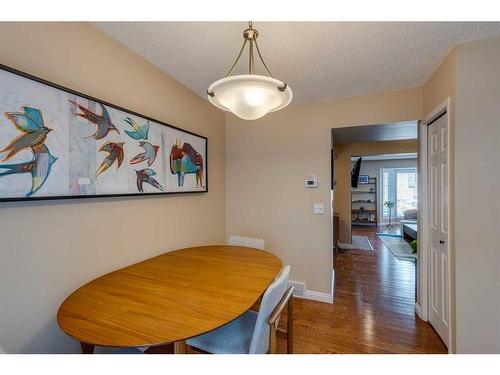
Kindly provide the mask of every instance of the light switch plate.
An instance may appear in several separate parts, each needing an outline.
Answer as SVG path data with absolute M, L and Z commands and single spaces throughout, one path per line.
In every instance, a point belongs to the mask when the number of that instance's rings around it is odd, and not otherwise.
M 313 213 L 317 215 L 323 215 L 325 212 L 325 207 L 323 203 L 314 203 L 313 206 Z

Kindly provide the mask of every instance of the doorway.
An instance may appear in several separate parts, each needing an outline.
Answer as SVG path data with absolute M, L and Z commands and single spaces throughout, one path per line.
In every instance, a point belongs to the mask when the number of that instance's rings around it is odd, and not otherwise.
M 429 323 L 420 319 L 415 312 L 418 268 L 415 260 L 402 259 L 397 250 L 403 242 L 406 248 L 419 236 L 417 215 L 421 190 L 420 170 L 418 166 L 418 153 L 417 121 L 412 122 L 332 129 L 332 178 L 334 215 L 338 217 L 339 227 L 333 240 L 339 242 L 338 253 L 334 256 L 335 274 L 335 290 L 334 305 L 345 302 L 349 305 L 351 319 L 361 319 L 363 332 L 372 337 L 380 337 L 381 333 L 372 324 L 375 320 L 378 327 L 386 325 L 385 332 L 397 326 L 398 337 L 404 340 L 419 340 L 424 337 L 441 351 L 447 348 Z M 384 161 L 371 159 L 383 159 L 392 165 L 380 165 L 373 174 L 366 170 L 368 163 Z M 362 247 L 352 241 L 352 234 L 366 238 L 369 245 Z M 408 159 L 408 154 L 412 154 L 412 165 L 401 165 L 403 159 L 397 159 L 398 154 L 407 154 L 399 156 Z M 355 178 L 351 171 L 361 156 L 361 164 Z M 354 219 L 359 220 L 363 225 L 352 226 Z M 384 206 L 385 201 L 394 201 L 394 206 Z M 353 179 L 358 182 L 358 186 L 352 187 Z M 376 225 L 368 223 L 376 218 Z
M 357 250 L 376 251 L 377 246 L 386 250 L 388 256 L 394 258 L 395 262 L 409 262 L 412 268 L 411 272 L 405 272 L 405 283 L 410 286 L 411 292 L 407 295 L 415 301 L 416 279 L 416 244 L 418 229 L 417 213 L 418 209 L 418 188 L 417 153 L 418 149 L 417 122 L 365 126 L 337 129 L 332 130 L 334 154 L 333 167 L 333 200 L 334 214 L 338 215 L 339 228 L 338 233 L 338 252 L 345 252 L 353 249 Z M 406 278 L 411 273 L 412 278 Z

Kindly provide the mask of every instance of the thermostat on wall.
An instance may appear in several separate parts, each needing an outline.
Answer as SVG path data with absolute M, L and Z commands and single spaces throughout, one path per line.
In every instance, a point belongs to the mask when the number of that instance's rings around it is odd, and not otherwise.
M 305 187 L 310 188 L 316 188 L 318 185 L 317 181 L 317 177 L 314 175 L 309 175 L 311 176 L 307 176 L 305 182 Z

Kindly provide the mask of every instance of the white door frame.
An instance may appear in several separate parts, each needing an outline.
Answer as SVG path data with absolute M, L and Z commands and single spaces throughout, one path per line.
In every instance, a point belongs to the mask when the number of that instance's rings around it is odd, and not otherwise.
M 420 197 L 418 215 L 418 226 L 419 242 L 418 240 L 419 271 L 418 286 L 420 289 L 420 305 L 416 302 L 415 309 L 417 314 L 423 321 L 428 321 L 429 297 L 428 278 L 430 274 L 429 271 L 430 246 L 429 225 L 430 221 L 429 216 L 429 203 L 427 187 L 428 186 L 427 167 L 428 159 L 427 155 L 428 149 L 427 129 L 429 124 L 447 112 L 447 125 L 448 165 L 450 161 L 450 99 L 449 97 L 444 101 L 419 123 L 419 137 L 420 141 L 419 158 L 419 193 Z M 451 261 L 448 262 L 448 307 L 449 337 L 448 352 L 451 353 L 452 334 L 451 313 Z M 449 229 L 447 241 L 450 260 L 452 250 L 450 238 L 451 231 Z M 448 204 L 448 223 L 450 223 L 450 204 Z M 450 172 L 451 168 L 448 167 L 448 183 L 450 186 Z M 448 188 L 448 200 L 450 196 Z

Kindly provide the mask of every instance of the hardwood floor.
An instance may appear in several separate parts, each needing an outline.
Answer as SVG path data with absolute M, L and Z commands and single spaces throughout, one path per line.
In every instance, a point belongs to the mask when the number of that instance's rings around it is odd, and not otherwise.
M 413 263 L 396 260 L 377 237 L 375 228 L 355 228 L 353 234 L 366 235 L 370 241 L 374 251 L 359 250 L 353 249 L 339 254 L 336 264 L 335 293 L 333 305 L 305 300 L 296 300 L 294 305 L 295 311 L 295 352 L 300 353 L 446 353 L 447 349 L 431 326 L 418 318 L 414 312 L 415 267 Z
M 415 267 L 413 263 L 396 260 L 377 237 L 375 228 L 355 228 L 353 234 L 366 235 L 370 241 L 374 251 L 360 250 L 353 249 L 339 254 L 336 264 L 335 292 L 334 303 L 330 304 L 294 298 L 294 353 L 446 353 L 447 349 L 437 334 L 429 324 L 419 319 L 414 312 Z M 286 353 L 286 340 L 281 337 L 278 344 L 279 353 Z M 168 347 L 152 348 L 148 352 L 171 352 Z M 279 325 L 286 325 L 284 316 Z

